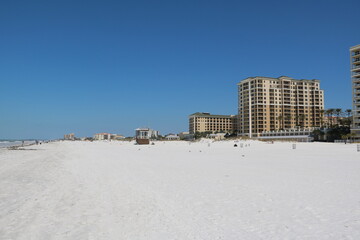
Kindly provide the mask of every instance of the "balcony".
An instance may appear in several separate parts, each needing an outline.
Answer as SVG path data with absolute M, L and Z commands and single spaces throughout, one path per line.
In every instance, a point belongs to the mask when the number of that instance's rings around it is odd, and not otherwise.
M 356 117 L 354 120 L 354 123 L 360 123 L 360 118 L 357 119 Z
M 360 78 L 354 78 L 352 79 L 354 84 L 360 84 Z
M 355 51 L 357 52 L 352 52 L 352 56 L 354 56 L 352 57 L 360 55 L 360 51 Z

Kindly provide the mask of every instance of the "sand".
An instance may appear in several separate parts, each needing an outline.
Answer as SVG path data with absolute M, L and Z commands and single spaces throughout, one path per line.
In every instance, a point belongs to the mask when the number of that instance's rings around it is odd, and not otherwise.
M 125 142 L 57 142 L 25 147 L 29 150 L 0 150 L 0 239 L 129 239 L 340 239 L 360 239 L 360 152 L 356 151 L 356 144 L 307 143 L 296 143 L 296 149 L 292 149 L 292 143 L 238 142 L 239 147 L 233 147 L 235 141 L 211 143 L 204 141 L 199 143 L 175 142 L 158 142 L 154 145 L 141 146 Z

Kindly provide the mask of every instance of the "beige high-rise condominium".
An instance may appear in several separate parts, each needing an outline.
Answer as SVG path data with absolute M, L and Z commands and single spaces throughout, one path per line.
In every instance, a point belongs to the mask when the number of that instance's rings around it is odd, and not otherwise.
M 283 76 L 278 78 L 260 77 L 250 77 L 241 81 L 238 85 L 238 130 L 240 135 L 246 135 L 252 137 L 256 137 L 258 133 L 265 131 L 270 131 L 288 129 L 316 127 L 321 127 L 323 120 L 324 98 L 323 90 L 320 90 L 320 84 L 319 80 L 298 80 Z
M 355 134 L 356 138 L 360 139 L 360 45 L 356 45 L 358 46 L 351 47 L 350 50 L 351 73 L 352 82 L 352 86 L 353 112 L 353 123 L 351 129 L 351 133 Z
M 235 131 L 236 129 L 236 123 L 237 119 L 235 115 L 212 115 L 209 113 L 204 113 L 196 112 L 198 113 L 191 114 L 189 117 L 189 131 L 192 135 L 193 134 L 197 132 L 224 132 L 231 133 Z

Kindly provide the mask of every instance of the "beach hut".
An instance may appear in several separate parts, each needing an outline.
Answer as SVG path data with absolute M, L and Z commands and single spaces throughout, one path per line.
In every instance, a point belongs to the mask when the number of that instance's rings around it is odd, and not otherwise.
M 148 128 L 137 128 L 136 130 L 135 128 L 136 136 L 136 143 L 139 144 L 148 144 L 150 143 L 150 139 L 156 139 L 158 136 L 158 131 L 153 130 Z

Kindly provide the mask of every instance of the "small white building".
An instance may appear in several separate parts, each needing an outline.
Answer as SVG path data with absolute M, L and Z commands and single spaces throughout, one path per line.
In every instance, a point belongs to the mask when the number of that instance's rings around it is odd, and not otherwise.
M 64 140 L 73 140 L 71 141 L 75 140 L 75 134 L 73 133 L 69 133 L 71 134 L 65 134 L 64 136 Z
M 107 133 L 99 133 L 94 135 L 94 140 L 109 140 L 111 139 L 111 135 L 113 134 Z
M 111 139 L 118 140 L 126 139 L 125 138 L 125 136 L 117 134 L 113 134 L 112 136 L 111 134 Z
M 95 139 L 93 140 L 121 140 L 125 138 L 125 136 L 117 134 L 105 133 L 97 133 L 99 134 L 95 134 L 93 138 Z
M 149 128 L 139 128 L 135 129 L 135 135 L 137 139 L 154 139 L 158 138 L 159 134 L 159 131 L 156 131 Z
M 189 141 L 194 140 L 194 134 L 190 134 L 189 132 L 181 132 L 177 135 L 179 136 L 181 140 L 185 140 Z
M 180 140 L 180 136 L 179 136 L 175 134 L 169 134 L 165 136 L 165 139 L 168 140 Z
M 225 135 L 227 134 L 223 133 L 217 133 L 215 134 L 211 134 L 207 135 L 207 137 L 213 139 L 217 140 L 221 140 L 225 139 Z

